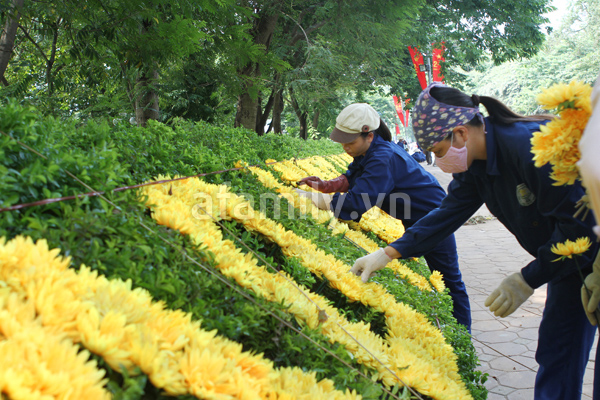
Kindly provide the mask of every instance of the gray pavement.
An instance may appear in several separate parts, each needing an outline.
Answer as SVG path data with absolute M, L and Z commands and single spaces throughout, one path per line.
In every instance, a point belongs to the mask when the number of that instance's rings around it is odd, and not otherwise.
M 460 266 L 471 302 L 473 324 L 472 325 L 473 344 L 476 348 L 481 365 L 479 369 L 489 375 L 486 385 L 489 391 L 488 400 L 510 400 L 533 399 L 533 390 L 537 364 L 535 360 L 535 350 L 537 346 L 537 330 L 540 323 L 546 296 L 546 285 L 536 289 L 533 295 L 514 313 L 506 318 L 495 317 L 484 305 L 485 298 L 500 284 L 503 278 L 519 270 L 533 259 L 518 243 L 512 234 L 483 207 L 476 214 L 481 223 L 464 225 L 455 233 Z M 593 347 L 585 378 L 582 399 L 592 399 L 595 346 Z M 450 174 L 445 174 L 438 168 L 421 163 L 423 167 L 434 175 L 445 190 L 452 178 Z

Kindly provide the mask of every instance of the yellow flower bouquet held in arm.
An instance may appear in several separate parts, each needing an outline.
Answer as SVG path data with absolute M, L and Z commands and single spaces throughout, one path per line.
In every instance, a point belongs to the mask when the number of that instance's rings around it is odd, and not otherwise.
M 537 97 L 538 103 L 546 110 L 556 110 L 558 117 L 541 126 L 539 132 L 534 133 L 531 141 L 535 164 L 538 168 L 550 163 L 552 167 L 551 178 L 557 182 L 553 185 L 570 185 L 580 178 L 578 168 L 576 164 L 580 157 L 578 145 L 591 114 L 591 86 L 580 82 L 574 81 L 568 84 L 557 84 L 543 90 Z

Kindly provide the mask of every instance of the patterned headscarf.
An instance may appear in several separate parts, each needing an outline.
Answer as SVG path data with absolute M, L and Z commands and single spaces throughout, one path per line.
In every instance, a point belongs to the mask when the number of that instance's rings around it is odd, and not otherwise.
M 413 109 L 412 114 L 413 128 L 415 136 L 419 145 L 422 149 L 426 150 L 443 140 L 457 126 L 464 125 L 471 120 L 477 115 L 483 123 L 483 117 L 478 107 L 464 107 L 449 105 L 440 102 L 431 96 L 430 91 L 433 86 L 444 87 L 446 86 L 438 82 L 434 82 L 427 87 L 419 96 Z

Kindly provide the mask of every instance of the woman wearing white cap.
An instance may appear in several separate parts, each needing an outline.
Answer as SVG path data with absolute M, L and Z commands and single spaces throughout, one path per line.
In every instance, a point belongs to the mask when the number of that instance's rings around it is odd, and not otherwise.
M 534 132 L 551 116 L 520 116 L 492 97 L 469 96 L 458 90 L 436 83 L 425 89 L 418 98 L 412 114 L 415 135 L 422 148 L 435 152 L 438 167 L 454 175 L 442 204 L 407 230 L 403 236 L 384 250 L 394 258 L 405 258 L 426 251 L 455 231 L 484 203 L 535 259 L 516 273 L 506 277 L 484 302 L 496 316 L 505 317 L 512 313 L 543 284 L 548 284 L 546 303 L 540 327 L 536 360 L 539 365 L 534 388 L 534 400 L 580 400 L 584 373 L 596 330 L 588 321 L 580 300 L 581 279 L 577 271 L 578 266 L 584 274 L 591 272 L 592 262 L 598 251 L 597 243 L 578 258 L 579 266 L 573 258 L 555 263 L 556 255 L 551 252 L 552 245 L 584 237 L 593 237 L 594 221 L 592 215 L 582 220 L 573 217 L 575 206 L 585 192 L 579 181 L 567 186 L 554 186 L 550 174 L 551 165 L 535 168 L 530 142 Z M 353 268 L 354 273 L 368 275 L 384 267 L 386 262 L 367 256 L 357 260 Z M 479 104 L 484 105 L 490 116 L 484 119 L 479 110 Z
M 370 105 L 363 103 L 354 103 L 345 108 L 337 117 L 335 128 L 329 138 L 342 144 L 345 151 L 354 158 L 346 173 L 330 181 L 323 181 L 317 177 L 309 177 L 299 181 L 321 192 L 330 193 L 337 192 L 333 195 L 298 191 L 302 194 L 312 198 L 316 205 L 324 209 L 330 209 L 339 218 L 346 220 L 360 220 L 361 216 L 372 207 L 376 205 L 392 216 L 401 220 L 405 227 L 409 227 L 432 210 L 438 207 L 446 194 L 434 177 L 426 171 L 402 148 L 391 141 L 391 133 L 376 111 Z M 454 303 L 453 316 L 470 331 L 471 321 L 470 304 L 464 283 L 459 269 L 454 236 L 449 235 L 438 243 L 429 251 L 419 255 L 423 255 L 430 269 L 440 271 Z M 379 257 L 388 263 L 391 259 L 383 250 L 379 250 L 371 256 Z M 363 282 L 367 281 L 370 276 L 363 276 Z

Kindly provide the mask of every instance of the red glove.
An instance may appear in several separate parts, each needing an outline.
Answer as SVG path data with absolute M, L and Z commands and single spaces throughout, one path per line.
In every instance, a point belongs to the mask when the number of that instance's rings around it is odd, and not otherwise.
M 298 182 L 298 185 L 305 184 L 318 191 L 325 193 L 343 192 L 347 192 L 349 187 L 348 181 L 345 175 L 341 175 L 334 179 L 328 181 L 324 181 L 319 178 L 315 176 L 311 176 L 303 179 Z

